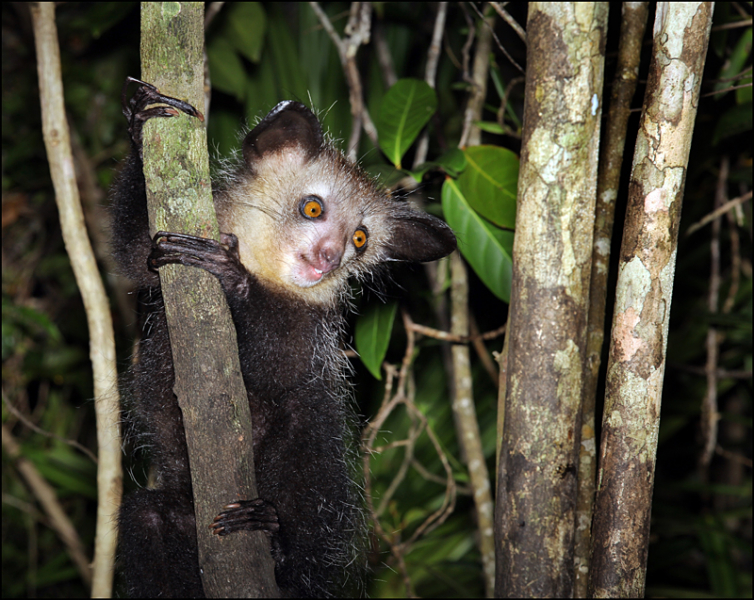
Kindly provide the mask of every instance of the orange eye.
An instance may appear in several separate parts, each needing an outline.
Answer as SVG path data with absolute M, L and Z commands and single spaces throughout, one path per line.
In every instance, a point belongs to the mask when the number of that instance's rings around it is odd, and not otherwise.
M 357 229 L 352 238 L 354 244 L 357 249 L 362 249 L 366 245 L 367 239 L 367 235 L 366 231 L 362 229 Z
M 321 203 L 317 200 L 311 197 L 305 201 L 302 207 L 302 211 L 303 215 L 309 218 L 317 218 L 322 215 L 323 211 L 323 207 Z

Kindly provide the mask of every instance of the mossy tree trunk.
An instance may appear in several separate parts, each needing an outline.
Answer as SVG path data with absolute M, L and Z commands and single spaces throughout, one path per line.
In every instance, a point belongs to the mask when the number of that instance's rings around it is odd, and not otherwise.
M 586 336 L 603 80 L 603 71 L 607 13 L 607 3 L 531 3 L 527 31 L 527 71 L 524 124 L 514 247 L 507 390 L 496 508 L 497 544 L 496 593 L 503 597 L 541 596 L 572 597 L 574 582 L 574 532 L 580 438 L 583 367 L 586 355 Z
M 644 596 L 647 554 L 662 389 L 666 360 L 666 348 L 682 200 L 687 166 L 713 12 L 713 3 L 659 3 L 655 17 L 653 55 L 631 174 L 627 212 L 620 257 L 608 368 L 592 540 L 591 594 L 600 597 Z
M 252 449 L 251 418 L 239 362 L 235 329 L 219 281 L 203 270 L 170 264 L 160 269 L 161 286 L 166 308 L 175 372 L 175 391 L 183 416 L 191 469 L 200 564 L 204 589 L 207 597 L 279 597 L 268 540 L 262 532 L 240 532 L 224 537 L 213 535 L 208 526 L 227 502 L 257 498 Z M 161 230 L 219 239 L 213 204 L 204 124 L 183 114 L 171 119 L 151 119 L 144 127 L 144 169 L 147 186 L 151 233 Z M 201 111 L 204 104 L 203 77 L 203 3 L 147 3 L 142 3 L 142 78 L 158 87 L 162 93 L 186 100 Z

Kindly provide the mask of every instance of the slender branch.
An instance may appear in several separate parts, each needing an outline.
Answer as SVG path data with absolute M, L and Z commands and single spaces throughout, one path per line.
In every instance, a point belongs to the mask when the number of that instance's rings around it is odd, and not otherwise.
M 28 486 L 33 496 L 40 504 L 48 520 L 47 525 L 56 533 L 67 549 L 70 557 L 86 586 L 92 586 L 92 569 L 83 543 L 73 523 L 64 510 L 53 486 L 49 484 L 31 461 L 23 456 L 20 445 L 11 433 L 10 428 L 2 424 L 2 445 L 4 450 L 13 461 L 15 467 L 21 475 Z M 101 587 L 106 595 L 101 597 L 110 597 L 112 593 L 111 588 Z
M 718 381 L 717 377 L 720 337 L 716 327 L 711 325 L 708 330 L 706 340 L 706 348 L 707 356 L 705 368 L 707 384 L 707 388 L 701 411 L 701 422 L 702 436 L 704 443 L 699 463 L 702 481 L 706 481 L 708 476 L 708 468 L 718 442 L 718 423 L 719 419 L 718 404 Z M 719 309 L 720 271 L 720 237 L 722 226 L 721 219 L 719 215 L 712 223 L 712 235 L 710 245 L 711 260 L 710 265 L 710 277 L 708 297 L 708 310 L 710 315 L 716 315 Z M 721 162 L 716 189 L 715 200 L 716 208 L 725 204 L 729 170 L 729 160 L 727 156 L 723 156 Z
M 436 5 L 438 9 L 434 25 L 431 43 L 428 51 L 427 60 L 425 71 L 425 80 L 430 86 L 434 88 L 437 69 L 447 13 L 447 2 L 440 2 Z
M 702 227 L 715 220 L 719 217 L 737 206 L 742 204 L 752 198 L 752 191 L 747 192 L 747 193 L 726 202 L 704 217 L 689 227 L 686 233 L 687 237 Z
M 92 585 L 92 594 L 96 596 L 109 596 L 112 592 L 112 578 L 117 530 L 112 514 L 120 504 L 122 492 L 122 476 L 120 447 L 119 404 L 114 338 L 109 304 L 85 227 L 82 207 L 75 179 L 69 129 L 65 113 L 58 38 L 55 22 L 55 3 L 34 3 L 31 8 L 37 59 L 44 140 L 59 213 L 64 242 L 85 307 L 90 340 L 90 355 L 92 363 L 99 458 L 97 474 L 98 500 L 95 546 L 94 571 L 90 573 L 88 563 L 83 569 L 84 580 Z
M 483 104 L 486 96 L 487 84 L 487 76 L 489 69 L 489 57 L 491 50 L 492 28 L 495 18 L 493 14 L 482 19 L 479 26 L 477 45 L 474 58 L 473 71 L 470 81 L 472 85 L 471 93 L 464 116 L 464 122 L 462 134 L 459 143 L 459 147 L 480 145 L 481 141 L 481 131 L 473 122 L 481 120 Z
M 373 39 L 375 43 L 376 54 L 380 67 L 380 72 L 382 76 L 385 87 L 389 88 L 396 83 L 397 79 L 391 54 L 384 33 L 384 29 L 377 21 L 375 25 L 373 33 Z
M 371 3 L 367 2 L 352 4 L 349 21 L 345 29 L 346 36 L 345 40 L 338 35 L 326 14 L 320 7 L 318 2 L 309 2 L 310 5 L 336 47 L 347 82 L 353 120 L 352 132 L 348 144 L 348 158 L 355 161 L 357 155 L 360 136 L 362 128 L 374 145 L 378 147 L 378 137 L 376 128 L 363 101 L 363 89 L 356 61 L 356 56 L 359 46 L 369 43 L 370 35 L 371 13 Z
M 435 339 L 460 344 L 481 340 L 485 341 L 496 338 L 505 333 L 506 324 L 496 329 L 481 334 L 469 335 L 459 335 L 414 323 L 407 314 L 405 315 L 408 320 L 407 327 L 416 332 Z
M 489 22 L 485 19 L 483 15 L 475 5 L 472 2 L 471 5 L 480 18 L 486 25 L 489 29 L 492 36 L 501 52 L 502 52 L 515 68 L 523 74 L 525 74 L 524 69 L 513 58 L 505 48 L 495 33 L 493 27 L 494 21 L 490 20 Z
M 28 428 L 40 435 L 56 440 L 75 448 L 79 450 L 92 460 L 95 465 L 98 463 L 98 459 L 93 452 L 75 440 L 65 438 L 40 428 L 31 421 L 14 406 L 4 393 L 2 399 L 7 409 L 20 421 Z
M 525 31 L 501 5 L 499 2 L 490 2 L 490 4 L 498 14 L 516 33 L 525 44 L 527 40 Z
M 740 89 L 743 89 L 752 87 L 752 83 L 748 83 L 740 85 L 733 86 L 707 93 L 703 94 L 702 97 L 708 97 L 733 91 Z
M 428 52 L 425 73 L 425 80 L 434 90 L 437 69 L 447 12 L 447 2 L 439 2 L 433 31 L 433 35 Z M 428 144 L 429 138 L 428 131 L 425 129 L 420 138 L 418 143 L 413 165 L 415 169 L 420 165 L 425 162 L 428 149 Z

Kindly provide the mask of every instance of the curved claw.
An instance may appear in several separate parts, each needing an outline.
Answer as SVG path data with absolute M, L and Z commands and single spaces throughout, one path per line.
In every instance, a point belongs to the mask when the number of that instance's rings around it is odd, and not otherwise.
M 125 80 L 122 92 L 122 111 L 129 123 L 129 132 L 134 143 L 140 150 L 143 124 L 149 119 L 155 117 L 170 117 L 177 116 L 179 110 L 204 122 L 204 115 L 189 103 L 160 93 L 156 86 L 129 76 Z M 129 100 L 127 93 L 128 87 L 132 82 L 140 86 Z M 147 107 L 155 104 L 165 104 L 169 107 L 156 107 L 148 109 Z
M 237 237 L 232 234 L 221 234 L 221 241 L 177 233 L 159 231 L 153 237 L 152 250 L 147 260 L 148 270 L 155 271 L 166 264 L 179 264 L 201 268 L 217 277 L 225 292 L 232 310 L 235 300 L 247 298 L 251 288 L 251 275 L 241 262 Z
M 257 499 L 249 501 L 239 500 L 225 506 L 209 526 L 213 533 L 220 536 L 224 536 L 230 533 L 243 530 L 256 531 L 262 531 L 270 535 L 279 532 L 279 524 L 277 512 L 273 505 L 257 497 Z
M 153 85 L 135 78 L 127 76 L 122 91 L 122 108 L 124 116 L 130 120 L 136 105 L 141 103 L 136 112 L 150 104 L 161 103 L 167 104 L 176 108 L 189 115 L 197 118 L 203 122 L 205 116 L 192 105 L 184 101 L 168 96 L 161 94 L 157 88 Z M 141 86 L 130 100 L 127 99 L 127 90 L 130 83 L 136 83 Z

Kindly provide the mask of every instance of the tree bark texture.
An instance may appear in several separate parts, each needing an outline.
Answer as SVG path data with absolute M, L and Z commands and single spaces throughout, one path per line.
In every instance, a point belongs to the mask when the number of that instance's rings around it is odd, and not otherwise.
M 608 371 L 592 542 L 591 594 L 598 597 L 643 596 L 644 592 L 652 494 L 669 318 L 684 183 L 712 17 L 713 3 L 658 3 L 655 22 L 653 54 L 629 187 L 629 198 L 620 258 Z
M 638 78 L 642 47 L 648 14 L 648 2 L 627 2 L 621 4 L 622 15 L 617 67 L 613 82 L 608 116 L 601 142 L 590 289 L 587 347 L 580 449 L 575 556 L 575 597 L 587 597 L 591 544 L 591 528 L 596 478 L 597 448 L 595 420 L 596 395 L 604 340 L 607 287 L 615 209 L 623 163 L 628 120 Z
M 71 534 L 72 526 L 61 536 L 71 549 L 71 556 L 94 597 L 112 596 L 113 568 L 117 538 L 116 516 L 122 494 L 122 477 L 115 341 L 109 304 L 86 228 L 78 189 L 65 108 L 58 37 L 55 19 L 55 3 L 42 3 L 31 4 L 39 83 L 43 133 L 65 246 L 85 308 L 89 333 L 97 427 L 98 458 L 97 475 L 98 505 L 93 570 L 86 560 L 85 552 L 78 537 Z M 66 515 L 60 515 L 50 523 L 68 523 Z M 27 468 L 27 479 L 33 476 Z M 49 502 L 48 512 L 54 509 Z
M 253 458 L 250 409 L 240 370 L 235 329 L 219 281 L 203 270 L 170 264 L 159 270 L 168 323 L 175 373 L 174 390 L 183 414 L 192 478 L 200 566 L 204 590 L 208 597 L 266 597 L 278 595 L 269 543 L 263 532 L 238 532 L 226 537 L 214 536 L 208 526 L 227 502 L 257 498 Z M 212 197 L 205 133 L 201 122 L 182 114 L 171 119 L 149 119 L 144 128 L 144 167 L 147 184 L 151 234 L 159 230 L 219 238 Z M 200 110 L 203 106 L 203 3 L 142 3 L 142 53 L 143 78 L 166 94 L 186 100 Z
M 496 594 L 503 597 L 572 596 L 574 581 L 574 532 L 581 419 L 581 407 L 596 187 L 607 10 L 607 3 L 531 3 L 529 9 L 524 127 L 514 248 L 506 409 L 500 458 L 496 512 L 497 540 Z
M 486 597 L 494 597 L 495 553 L 493 529 L 494 510 L 490 486 L 490 479 L 483 452 L 473 393 L 471 371 L 468 345 L 456 344 L 452 348 L 454 383 L 453 412 L 463 457 L 469 471 L 469 478 L 475 504 L 478 528 L 477 536 L 482 562 Z M 459 252 L 451 254 L 451 288 L 452 316 L 451 333 L 465 337 L 469 332 L 468 291 L 468 280 L 465 266 Z

